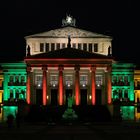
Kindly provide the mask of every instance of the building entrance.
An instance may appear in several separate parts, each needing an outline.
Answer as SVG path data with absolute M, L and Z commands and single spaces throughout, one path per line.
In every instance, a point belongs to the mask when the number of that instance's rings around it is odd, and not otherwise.
M 87 89 L 82 89 L 80 90 L 81 96 L 81 105 L 87 105 Z
M 57 96 L 58 94 L 58 90 L 56 89 L 51 89 L 51 105 L 56 106 L 58 104 L 58 100 Z
M 102 90 L 100 89 L 96 89 L 96 93 L 95 100 L 96 105 L 101 105 L 101 94 Z
M 36 89 L 36 104 L 38 105 L 42 105 L 43 96 L 42 95 L 42 89 Z

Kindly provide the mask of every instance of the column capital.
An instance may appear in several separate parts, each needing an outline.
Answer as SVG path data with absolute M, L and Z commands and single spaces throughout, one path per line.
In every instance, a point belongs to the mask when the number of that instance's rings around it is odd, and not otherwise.
M 48 70 L 48 69 L 47 65 L 43 65 L 45 66 L 42 66 L 42 70 L 44 71 Z
M 79 71 L 80 70 L 80 66 L 79 65 L 75 65 L 75 71 Z
M 108 65 L 106 69 L 107 69 L 107 72 L 111 72 L 112 70 L 112 66 L 110 65 Z
M 96 66 L 91 66 L 90 69 L 93 73 L 94 72 L 96 71 Z
M 59 71 L 63 71 L 64 69 L 63 65 L 59 65 L 58 69 Z

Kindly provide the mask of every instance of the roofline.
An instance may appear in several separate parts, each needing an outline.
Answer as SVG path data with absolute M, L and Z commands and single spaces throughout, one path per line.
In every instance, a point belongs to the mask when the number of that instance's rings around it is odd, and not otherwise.
M 52 31 L 65 28 L 69 27 L 78 29 L 84 31 L 86 31 L 92 33 L 97 33 L 95 34 L 99 35 L 99 37 L 96 38 L 100 38 L 100 36 L 102 36 L 106 36 L 101 38 L 113 38 L 110 36 L 98 33 L 84 29 L 78 28 L 71 26 L 67 26 L 65 27 L 64 25 L 64 27 L 52 29 L 47 31 L 35 33 L 36 34 L 29 35 L 24 37 L 25 39 L 29 38 L 34 38 L 38 37 L 39 38 L 44 36 L 38 36 L 38 34 L 42 34 L 43 33 Z M 50 37 L 51 39 L 51 36 L 45 36 L 45 38 L 49 38 Z M 87 37 L 80 37 L 83 38 L 89 38 Z M 90 37 L 93 38 L 95 37 Z M 54 35 L 53 37 L 55 37 Z M 33 36 L 34 36 L 35 37 L 33 37 Z M 58 36 L 58 38 L 59 38 L 59 37 Z M 76 38 L 76 37 L 75 36 L 75 38 Z M 78 36 L 78 38 L 79 38 L 79 37 Z

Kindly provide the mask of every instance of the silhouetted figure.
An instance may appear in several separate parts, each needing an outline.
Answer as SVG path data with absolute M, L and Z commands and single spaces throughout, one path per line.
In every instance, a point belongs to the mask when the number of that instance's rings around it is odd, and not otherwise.
M 111 56 L 111 47 L 109 45 L 108 50 L 108 56 Z
M 69 34 L 68 37 L 68 42 L 67 47 L 70 48 L 71 48 L 71 39 Z
M 30 46 L 28 44 L 27 51 L 27 56 L 28 56 L 32 55 L 30 53 Z

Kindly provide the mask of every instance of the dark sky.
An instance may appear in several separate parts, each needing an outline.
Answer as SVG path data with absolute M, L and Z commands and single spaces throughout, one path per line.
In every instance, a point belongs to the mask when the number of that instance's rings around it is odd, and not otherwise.
M 0 40 L 1 44 L 0 45 L 0 60 L 22 60 L 25 55 L 25 42 L 24 37 L 28 35 L 45 31 L 52 29 L 59 28 L 61 27 L 62 18 L 65 18 L 66 13 L 71 15 L 76 19 L 76 23 L 77 27 L 99 33 L 109 35 L 113 37 L 113 56 L 118 59 L 122 59 L 130 61 L 138 62 L 138 58 L 136 55 L 140 54 L 139 47 L 140 46 L 138 42 L 139 40 L 138 33 L 139 35 L 139 19 L 140 17 L 138 3 L 135 2 L 135 0 L 90 0 L 92 1 L 86 0 L 67 0 L 63 1 L 57 0 L 51 0 L 49 3 L 49 0 L 44 1 L 40 0 L 8 0 L 0 3 L 0 34 L 1 32 Z

